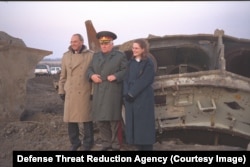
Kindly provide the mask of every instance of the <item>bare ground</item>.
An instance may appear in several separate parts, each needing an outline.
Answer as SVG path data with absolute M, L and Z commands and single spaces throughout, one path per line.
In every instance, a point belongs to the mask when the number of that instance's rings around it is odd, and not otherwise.
M 60 150 L 68 150 L 70 146 L 67 133 L 67 128 L 66 124 L 62 121 L 63 111 L 63 102 L 59 97 L 55 88 L 54 89 L 53 81 L 59 78 L 56 76 L 51 77 L 36 77 L 28 81 L 27 86 L 27 99 L 26 110 L 22 116 L 20 121 L 12 122 L 0 122 L 0 167 L 8 167 L 12 166 L 12 150 L 33 150 L 37 151 Z M 181 140 L 177 139 L 170 140 L 166 140 L 160 143 L 158 141 L 154 146 L 154 150 L 242 150 L 242 148 L 225 146 L 217 146 L 193 144 L 184 144 Z M 99 133 L 95 133 L 95 138 L 96 144 L 93 149 L 93 151 L 98 150 L 98 134 Z M 121 150 L 134 150 L 133 147 L 128 146 L 124 143 Z

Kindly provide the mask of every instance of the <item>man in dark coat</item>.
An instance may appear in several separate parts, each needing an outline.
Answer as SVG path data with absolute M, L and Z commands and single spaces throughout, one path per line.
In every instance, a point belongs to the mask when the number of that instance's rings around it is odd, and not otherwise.
M 93 82 L 93 99 L 92 103 L 93 115 L 93 120 L 96 121 L 97 125 L 99 129 L 100 135 L 102 142 L 102 150 L 107 150 L 111 149 L 114 150 L 118 150 L 120 147 L 117 135 L 119 124 L 121 119 L 122 101 L 122 91 L 123 79 L 125 74 L 127 63 L 127 58 L 125 54 L 119 51 L 113 49 L 113 41 L 118 37 L 113 32 L 107 31 L 100 31 L 96 36 L 100 43 L 101 47 L 101 51 L 94 54 L 92 61 L 88 69 L 87 74 L 88 78 Z

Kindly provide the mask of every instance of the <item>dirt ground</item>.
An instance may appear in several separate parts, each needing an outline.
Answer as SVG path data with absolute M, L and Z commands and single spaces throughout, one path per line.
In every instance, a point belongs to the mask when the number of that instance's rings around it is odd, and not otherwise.
M 12 150 L 33 150 L 37 151 L 60 150 L 69 150 L 70 146 L 67 133 L 67 125 L 62 121 L 63 111 L 63 102 L 59 97 L 53 83 L 58 77 L 52 76 L 50 77 L 43 76 L 30 79 L 27 84 L 27 100 L 26 109 L 20 121 L 12 122 L 0 122 L 0 167 L 8 167 L 12 166 Z M 180 140 L 174 139 L 172 140 L 167 140 L 160 143 L 158 142 L 154 144 L 154 150 L 242 150 L 242 148 L 225 146 L 213 146 L 194 144 L 185 144 Z M 96 142 L 93 151 L 98 150 L 98 132 L 96 128 L 95 139 Z M 121 150 L 135 150 L 131 147 L 124 144 L 123 145 Z

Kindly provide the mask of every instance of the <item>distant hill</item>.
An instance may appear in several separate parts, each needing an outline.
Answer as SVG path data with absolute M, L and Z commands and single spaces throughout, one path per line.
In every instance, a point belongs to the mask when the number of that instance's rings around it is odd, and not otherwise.
M 59 59 L 47 59 L 49 58 L 41 60 L 38 64 L 48 64 L 51 68 L 53 66 L 58 67 L 56 66 L 61 66 L 61 59 L 57 58 Z

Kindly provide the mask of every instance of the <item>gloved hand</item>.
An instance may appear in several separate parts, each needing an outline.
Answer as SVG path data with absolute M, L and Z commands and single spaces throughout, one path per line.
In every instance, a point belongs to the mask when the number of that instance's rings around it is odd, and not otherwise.
M 59 94 L 60 98 L 64 101 L 65 101 L 65 94 Z
M 133 102 L 135 100 L 134 97 L 130 96 L 132 95 L 127 94 L 126 96 L 125 94 L 125 100 L 129 102 Z

